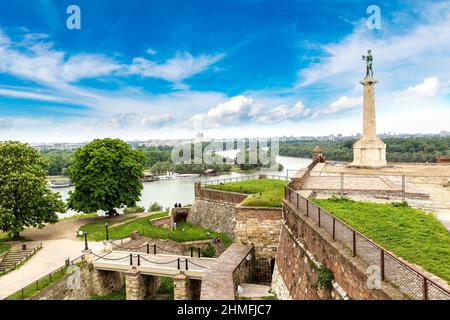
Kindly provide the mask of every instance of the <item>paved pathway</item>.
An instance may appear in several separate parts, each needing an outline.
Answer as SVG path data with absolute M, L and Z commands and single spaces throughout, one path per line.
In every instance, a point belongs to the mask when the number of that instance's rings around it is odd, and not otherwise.
M 68 258 L 72 260 L 80 256 L 84 247 L 83 241 L 77 240 L 77 232 L 82 225 L 91 222 L 100 221 L 121 223 L 132 218 L 138 218 L 147 216 L 153 213 L 139 213 L 133 214 L 122 215 L 112 218 L 100 217 L 82 218 L 65 220 L 54 224 L 50 224 L 41 229 L 33 228 L 29 228 L 20 234 L 33 242 L 31 243 L 42 242 L 43 246 L 31 259 L 17 270 L 0 277 L 0 300 L 11 294 L 62 266 Z M 92 248 L 100 245 L 100 243 L 90 242 L 88 247 Z

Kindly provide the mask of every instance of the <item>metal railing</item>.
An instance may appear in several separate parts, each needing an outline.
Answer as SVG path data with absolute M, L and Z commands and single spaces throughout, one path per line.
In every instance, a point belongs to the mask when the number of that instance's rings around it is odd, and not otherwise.
M 208 266 L 203 266 L 195 262 L 188 258 L 182 258 L 178 257 L 168 261 L 155 261 L 148 257 L 148 255 L 142 254 L 134 254 L 130 253 L 120 257 L 116 258 L 111 258 L 107 257 L 108 254 L 102 256 L 91 253 L 96 257 L 97 257 L 96 261 L 102 260 L 111 261 L 122 261 L 126 259 L 129 261 L 130 266 L 137 264 L 137 266 L 141 266 L 143 260 L 144 261 L 152 264 L 161 265 L 173 265 L 176 261 L 176 270 L 189 270 L 189 265 L 191 264 L 197 267 L 205 270 Z
M 295 214 L 303 215 L 317 223 L 317 225 L 331 235 L 333 240 L 338 241 L 351 251 L 352 256 L 357 256 L 370 266 L 374 265 L 380 267 L 381 280 L 387 281 L 391 283 L 408 298 L 414 299 L 450 300 L 450 291 L 434 281 L 420 271 L 407 264 L 354 229 L 341 220 L 314 203 L 305 198 L 287 185 L 285 188 L 285 200 L 293 205 Z M 285 222 L 300 236 L 302 231 L 298 228 L 296 217 L 291 215 L 293 214 L 285 210 L 284 217 Z
M 277 175 L 273 174 L 257 173 L 259 174 L 254 174 L 235 177 L 216 179 L 203 180 L 200 182 L 201 186 L 216 185 L 235 182 L 245 181 L 259 179 L 266 179 L 277 180 L 288 181 L 293 178 L 294 177 L 292 177 L 288 175 Z M 292 171 L 294 170 L 289 170 Z
M 15 292 L 4 299 L 5 300 L 23 300 L 31 297 L 38 293 L 41 290 L 52 284 L 54 282 L 60 279 L 67 274 L 67 269 L 70 265 L 74 265 L 84 261 L 84 254 L 68 262 L 42 277 L 34 281 L 20 289 Z
M 38 250 L 42 248 L 42 242 L 38 244 L 38 245 L 34 247 L 32 251 L 31 251 L 21 260 L 17 262 L 12 266 L 11 267 L 0 272 L 0 276 L 2 276 L 16 269 L 16 268 L 24 263 L 34 255 Z M 8 254 L 7 252 L 5 256 Z

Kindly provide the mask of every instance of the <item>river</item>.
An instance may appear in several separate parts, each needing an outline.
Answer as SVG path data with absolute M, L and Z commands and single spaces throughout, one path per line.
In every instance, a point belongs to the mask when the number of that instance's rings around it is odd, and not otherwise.
M 194 183 L 198 181 L 213 179 L 217 179 L 235 177 L 249 175 L 249 173 L 230 172 L 230 173 L 212 177 L 202 177 L 157 181 L 144 183 L 144 187 L 142 192 L 141 199 L 137 204 L 148 209 L 151 202 L 159 202 L 164 208 L 173 207 L 175 203 L 188 204 L 192 204 L 194 199 Z M 310 164 L 312 160 L 308 159 L 291 157 L 278 156 L 277 161 L 282 164 L 284 168 L 283 171 L 264 172 L 268 174 L 293 176 L 297 169 L 304 168 Z M 58 188 L 53 190 L 59 192 L 65 201 L 68 197 L 69 191 L 73 190 L 73 186 L 68 188 Z M 70 210 L 65 213 L 58 214 L 61 218 L 71 216 L 77 212 Z M 99 212 L 99 216 L 103 214 L 103 212 Z

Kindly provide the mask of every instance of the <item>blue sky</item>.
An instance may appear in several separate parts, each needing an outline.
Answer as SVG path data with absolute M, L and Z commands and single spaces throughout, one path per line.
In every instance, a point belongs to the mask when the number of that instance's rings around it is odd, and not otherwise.
M 199 130 L 207 136 L 225 138 L 294 135 L 354 134 L 361 131 L 362 87 L 358 83 L 366 71 L 361 56 L 369 48 L 373 49 L 375 77 L 380 81 L 376 88 L 378 132 L 429 132 L 450 131 L 450 107 L 449 103 L 450 71 L 448 60 L 450 49 L 450 1 L 302 1 L 298 0 L 158 1 L 16 0 L 3 4 L 0 13 L 0 140 L 17 139 L 28 142 L 57 141 L 81 141 L 110 136 L 131 140 L 157 138 L 190 138 Z M 77 4 L 81 10 L 81 30 L 69 30 L 66 26 L 67 6 Z M 375 3 L 381 10 L 381 29 L 367 29 L 367 7 Z

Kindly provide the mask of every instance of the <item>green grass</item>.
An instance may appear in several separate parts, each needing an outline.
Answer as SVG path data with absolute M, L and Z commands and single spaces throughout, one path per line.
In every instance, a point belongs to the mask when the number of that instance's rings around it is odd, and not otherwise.
M 123 288 L 110 294 L 99 296 L 101 295 L 95 295 L 90 297 L 90 300 L 126 300 L 126 294 L 125 287 L 123 287 Z
M 400 204 L 382 204 L 352 201 L 345 199 L 331 199 L 321 200 L 315 199 L 314 202 L 330 212 L 381 246 L 391 251 L 398 256 L 410 262 L 421 266 L 426 270 L 444 279 L 450 283 L 450 232 L 431 214 Z
M 0 241 L 0 254 L 1 254 L 10 250 L 11 246 L 10 245 L 6 243 L 1 243 Z
M 177 224 L 177 230 L 172 230 L 152 225 L 148 216 L 143 218 L 133 219 L 133 220 L 114 227 L 114 223 L 110 223 L 109 228 L 109 235 L 110 239 L 119 239 L 129 237 L 133 231 L 139 231 L 140 235 L 155 239 L 168 239 L 180 242 L 211 239 L 215 237 L 219 237 L 225 245 L 231 244 L 232 240 L 225 234 L 212 231 L 199 226 L 186 223 Z M 89 240 L 100 241 L 105 239 L 105 222 L 88 223 L 81 227 L 80 230 L 87 231 Z M 168 212 L 162 212 L 150 216 L 154 219 L 167 216 Z
M 23 297 L 22 294 L 22 290 L 16 293 L 7 297 L 7 300 L 22 300 L 30 298 L 35 295 L 43 289 L 52 284 L 58 281 L 67 274 L 67 266 L 62 272 L 58 270 L 52 273 L 51 280 L 49 276 L 46 276 L 38 281 L 38 287 L 35 281 L 23 289 Z
M 266 179 L 256 179 L 250 180 L 229 183 L 218 185 L 213 185 L 207 186 L 207 188 L 232 192 L 236 192 L 250 194 L 243 202 L 242 205 L 252 207 L 281 207 L 284 194 L 284 187 L 287 182 L 278 180 Z
M 62 218 L 58 218 L 60 219 L 57 221 L 62 221 L 75 219 L 82 218 L 91 218 L 96 217 L 99 215 L 96 213 L 79 213 L 81 214 L 76 214 Z

